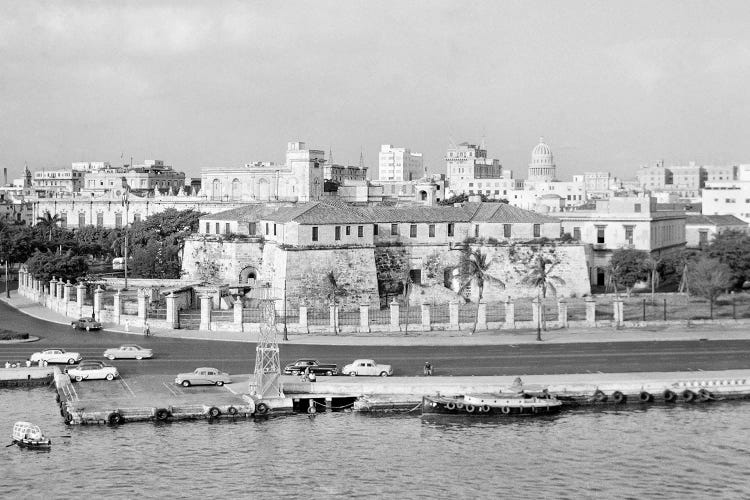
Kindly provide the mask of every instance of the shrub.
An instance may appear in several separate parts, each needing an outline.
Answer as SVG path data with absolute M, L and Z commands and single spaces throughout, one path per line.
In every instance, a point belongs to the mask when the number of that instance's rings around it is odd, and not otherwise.
M 0 340 L 26 340 L 30 337 L 28 333 L 23 333 L 11 331 L 10 330 L 0 329 Z

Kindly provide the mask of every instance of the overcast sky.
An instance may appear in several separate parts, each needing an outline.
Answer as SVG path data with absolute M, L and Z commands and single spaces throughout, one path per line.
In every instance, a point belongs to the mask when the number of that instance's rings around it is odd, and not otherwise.
M 379 144 L 390 143 L 424 153 L 429 171 L 445 173 L 443 155 L 450 142 L 485 140 L 490 155 L 523 179 L 532 149 L 542 135 L 553 150 L 560 178 L 596 169 L 631 178 L 636 167 L 663 159 L 670 165 L 694 160 L 707 164 L 750 162 L 747 125 L 750 118 L 750 2 L 630 1 L 615 2 L 447 1 L 169 2 L 0 1 L 0 167 L 8 167 L 11 177 L 19 176 L 26 161 L 32 170 L 65 166 L 74 161 L 161 159 L 193 176 L 202 168 L 237 166 L 254 160 L 283 161 L 287 141 L 302 140 L 314 149 L 332 150 L 335 163 L 358 164 L 361 149 L 367 166 L 376 171 Z

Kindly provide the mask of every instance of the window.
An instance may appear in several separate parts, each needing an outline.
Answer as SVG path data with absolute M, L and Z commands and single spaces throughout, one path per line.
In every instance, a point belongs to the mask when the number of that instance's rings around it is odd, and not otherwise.
M 580 241 L 581 239 L 581 231 L 580 227 L 574 227 L 573 230 L 573 238 Z
M 269 222 L 265 223 L 265 234 L 268 235 L 270 234 L 269 229 L 269 223 L 267 223 Z
M 137 213 L 134 216 L 133 221 L 134 223 L 141 222 L 141 214 Z
M 346 226 L 345 230 L 345 234 L 348 236 L 352 235 L 351 234 L 351 226 Z
M 708 231 L 706 230 L 700 230 L 699 233 L 699 246 L 703 247 L 703 246 L 707 245 L 708 241 Z
M 230 234 L 231 232 L 230 227 L 230 223 L 225 223 L 225 232 L 226 234 Z
M 412 238 L 416 238 L 417 236 L 417 225 L 415 224 L 411 224 L 410 227 L 410 237 Z
M 625 230 L 625 239 L 627 244 L 632 245 L 633 243 L 633 231 L 634 227 L 632 226 L 624 226 Z
M 341 240 L 341 226 L 335 226 L 335 240 Z
M 364 227 L 362 226 L 358 226 L 358 237 L 361 238 L 363 237 L 364 229 Z
M 220 223 L 216 222 L 215 225 L 215 232 L 216 234 L 220 234 Z
M 435 237 L 435 224 L 430 224 L 428 227 L 428 236 L 431 237 Z
M 398 224 L 391 224 L 391 235 L 394 236 L 398 235 L 399 233 L 398 228 Z
M 61 213 L 60 218 L 60 225 L 63 229 L 67 228 L 67 214 L 65 213 Z
M 122 214 L 120 213 L 116 213 L 115 218 L 115 227 L 118 228 L 118 229 L 122 227 Z
M 317 226 L 313 226 L 312 229 L 312 241 L 318 241 L 319 232 L 319 228 Z
M 103 214 L 104 213 L 101 212 L 97 213 L 97 227 L 103 227 Z
M 511 232 L 512 228 L 511 224 L 503 224 L 503 236 L 506 238 L 510 238 L 511 236 Z
M 640 203 L 636 203 L 635 205 L 634 203 L 634 212 L 639 213 L 641 212 L 641 205 Z
M 210 224 L 211 223 L 207 222 L 205 224 L 205 233 L 210 234 Z
M 597 230 L 597 244 L 601 244 L 605 243 L 605 227 L 607 226 L 596 226 Z
M 449 238 L 454 236 L 454 231 L 455 227 L 454 223 L 448 223 L 447 230 Z
M 277 234 L 277 224 L 274 223 L 273 226 L 273 235 L 276 236 Z
M 474 235 L 475 237 L 479 237 L 479 226 L 478 224 L 474 226 Z
M 379 228 L 378 224 L 374 224 L 373 227 L 373 235 L 376 236 L 378 235 L 378 228 Z
M 257 230 L 255 222 L 250 222 L 248 225 L 248 233 L 251 235 L 255 235 Z
M 540 237 L 541 235 L 541 225 L 539 224 L 533 224 L 533 237 Z

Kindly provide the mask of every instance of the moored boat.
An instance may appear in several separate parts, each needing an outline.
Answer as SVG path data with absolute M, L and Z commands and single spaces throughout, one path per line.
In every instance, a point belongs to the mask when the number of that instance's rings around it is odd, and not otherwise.
M 45 449 L 51 447 L 51 440 L 44 435 L 39 427 L 28 422 L 19 421 L 14 424 L 12 436 L 12 443 L 21 447 Z
M 436 414 L 457 415 L 515 417 L 538 416 L 560 412 L 563 403 L 551 396 L 546 394 L 537 396 L 524 393 L 517 394 L 481 394 L 452 397 L 440 396 L 423 396 L 422 414 Z

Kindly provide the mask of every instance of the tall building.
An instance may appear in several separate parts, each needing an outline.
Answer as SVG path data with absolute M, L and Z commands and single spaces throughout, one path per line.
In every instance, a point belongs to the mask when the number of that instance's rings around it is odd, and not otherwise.
M 550 182 L 556 180 L 556 167 L 553 161 L 553 156 L 551 150 L 541 137 L 539 144 L 532 150 L 531 161 L 528 167 L 528 173 L 527 180 L 530 182 Z
M 185 174 L 174 170 L 171 166 L 165 164 L 160 160 L 146 160 L 144 164 L 113 168 L 107 163 L 98 168 L 85 172 L 83 190 L 96 193 L 106 193 L 111 191 L 116 193 L 126 190 L 143 193 L 156 190 L 163 191 L 179 191 L 185 184 Z
M 408 181 L 420 179 L 424 174 L 423 157 L 422 153 L 416 153 L 412 152 L 407 148 L 396 148 L 389 144 L 381 145 L 381 149 L 379 153 L 378 172 L 378 180 L 403 181 Z
M 44 170 L 34 172 L 32 184 L 35 192 L 38 196 L 43 197 L 54 195 L 58 193 L 71 193 L 80 191 L 83 183 L 84 173 L 80 171 L 69 168 L 62 168 L 64 169 Z
M 464 142 L 448 149 L 445 157 L 446 165 L 446 172 L 448 183 L 448 196 L 453 196 L 461 194 L 485 194 L 493 198 L 503 198 L 500 193 L 504 190 L 513 189 L 514 183 L 511 175 L 504 176 L 501 165 L 498 159 L 487 158 L 487 150 L 480 146 Z

